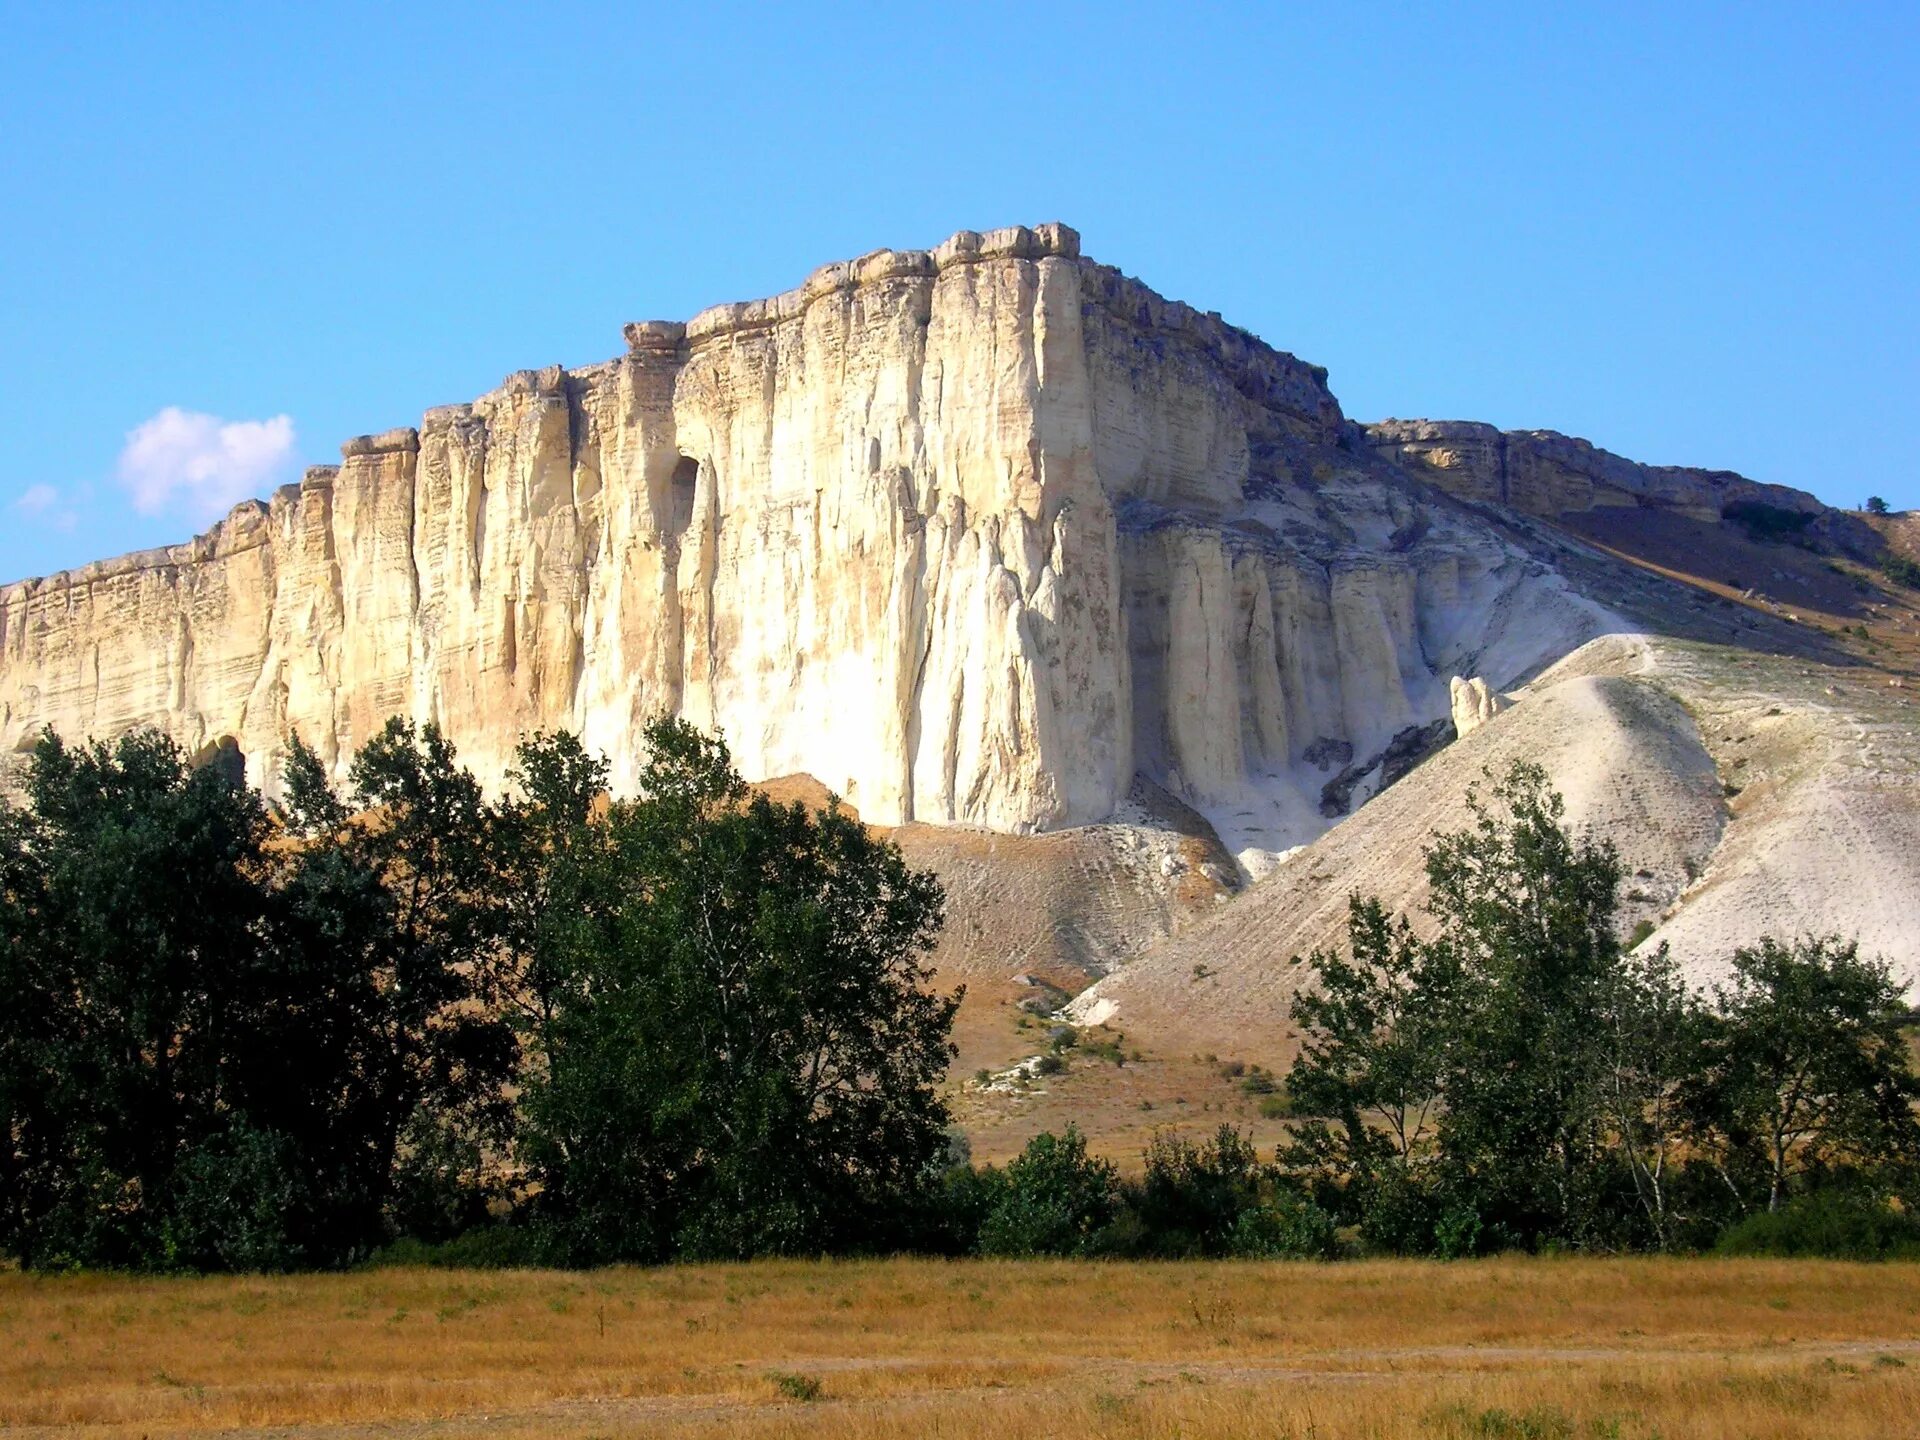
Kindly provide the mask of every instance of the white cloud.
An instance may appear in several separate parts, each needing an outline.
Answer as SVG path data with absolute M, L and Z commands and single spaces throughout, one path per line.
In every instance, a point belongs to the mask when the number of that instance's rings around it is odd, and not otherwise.
M 290 467 L 294 458 L 294 425 L 287 414 L 264 420 L 225 421 L 218 417 L 168 406 L 130 432 L 118 461 L 118 476 L 140 513 L 152 515 L 179 509 L 198 521 L 216 518 L 241 500 L 265 493 Z
M 78 513 L 68 497 L 64 497 L 58 487 L 45 483 L 38 483 L 30 487 L 15 500 L 13 508 L 24 516 L 62 531 L 72 530 L 77 523 Z

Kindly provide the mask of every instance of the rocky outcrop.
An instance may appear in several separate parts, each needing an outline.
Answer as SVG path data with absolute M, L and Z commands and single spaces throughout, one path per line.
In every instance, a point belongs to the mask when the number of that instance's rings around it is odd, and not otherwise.
M 747 775 L 813 774 L 872 819 L 1043 831 L 1109 816 L 1141 773 L 1206 812 L 1237 852 L 1277 851 L 1319 832 L 1322 787 L 1340 766 L 1450 712 L 1446 676 L 1484 671 L 1497 684 L 1579 642 L 1606 620 L 1467 509 L 1410 483 L 1359 445 L 1318 369 L 1082 257 L 1074 231 L 1050 225 L 956 236 L 934 251 L 883 251 L 820 270 L 785 296 L 626 327 L 626 353 L 601 365 L 521 371 L 476 401 L 429 411 L 418 426 L 348 440 L 340 459 L 181 546 L 129 556 L 0 590 L 0 740 L 19 751 L 47 723 L 72 736 L 157 724 L 198 754 L 238 748 L 253 779 L 273 789 L 288 735 L 298 733 L 335 769 L 392 713 L 439 722 L 485 782 L 499 783 L 523 732 L 565 725 L 611 757 L 617 787 L 633 783 L 641 722 L 664 709 L 724 734 Z
M 1507 705 L 1504 697 L 1493 691 L 1482 677 L 1465 678 L 1456 676 L 1450 680 L 1450 703 L 1452 724 L 1456 738 L 1462 738 L 1485 723 Z
M 1366 442 L 1376 453 L 1469 501 L 1501 505 L 1537 516 L 1551 517 L 1609 507 L 1650 507 L 1713 523 L 1755 509 L 1798 517 L 1837 548 L 1856 554 L 1877 553 L 1878 541 L 1864 521 L 1830 509 L 1808 492 L 1752 480 L 1731 471 L 1639 464 L 1586 442 L 1551 430 L 1502 431 L 1480 422 L 1390 419 L 1364 427 Z

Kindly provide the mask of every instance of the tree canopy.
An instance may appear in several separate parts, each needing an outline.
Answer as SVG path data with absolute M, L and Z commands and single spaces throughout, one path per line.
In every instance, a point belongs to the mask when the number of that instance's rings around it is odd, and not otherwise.
M 533 736 L 521 747 L 509 795 L 490 801 L 436 727 L 393 720 L 359 751 L 340 790 L 312 750 L 294 741 L 277 812 L 224 768 L 193 768 L 177 745 L 148 732 L 79 748 L 46 734 L 28 763 L 25 806 L 0 809 L 0 1244 L 28 1265 L 266 1268 L 343 1263 L 400 1234 L 434 1241 L 511 1214 L 544 1236 L 556 1258 L 600 1259 L 818 1249 L 873 1241 L 935 1183 L 948 1117 L 936 1088 L 949 1060 L 954 998 L 929 993 L 926 959 L 941 920 L 941 889 L 835 805 L 817 813 L 748 792 L 720 743 L 664 719 L 645 730 L 650 761 L 633 800 L 605 800 L 606 765 L 568 735 Z
M 1348 954 L 1321 950 L 1301 961 L 1313 974 L 1291 1005 L 1303 1044 L 1287 1083 L 1302 1120 L 1281 1159 L 1324 1205 L 1382 1247 L 1447 1254 L 1511 1246 L 1659 1247 L 1699 1243 L 1755 1208 L 1777 1209 L 1799 1190 L 1838 1179 L 1873 1194 L 1911 1198 L 1920 1135 L 1912 1107 L 1920 1092 L 1902 1031 L 1906 1012 L 1887 968 L 1835 939 L 1767 940 L 1732 957 L 1733 982 L 1704 997 L 1689 991 L 1665 945 L 1628 950 L 1618 935 L 1619 860 L 1610 845 L 1574 837 L 1543 771 L 1522 762 L 1497 779 L 1489 803 L 1470 791 L 1471 828 L 1437 838 L 1426 853 L 1430 893 L 1426 938 L 1367 896 L 1351 899 Z
M 933 1183 L 949 1116 L 936 1088 L 953 1053 L 948 1037 L 958 999 L 930 994 L 926 958 L 941 922 L 941 888 L 838 806 L 779 805 L 741 783 L 721 743 L 675 721 L 650 730 L 651 757 L 636 800 L 610 806 L 592 843 L 568 841 L 587 873 L 571 886 L 586 897 L 529 952 L 529 973 L 545 988 L 526 1108 L 528 1163 L 541 1182 L 540 1212 L 568 1238 L 567 1254 L 586 1259 L 820 1251 L 884 1233 L 913 1192 Z M 522 773 L 565 768 L 549 744 L 523 750 Z

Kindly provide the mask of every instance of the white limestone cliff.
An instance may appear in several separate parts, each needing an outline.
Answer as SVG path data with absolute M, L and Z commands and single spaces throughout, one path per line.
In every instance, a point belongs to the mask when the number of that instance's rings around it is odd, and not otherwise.
M 335 769 L 392 713 L 439 722 L 483 781 L 498 784 L 524 732 L 568 726 L 612 758 L 616 787 L 632 785 L 641 723 L 663 709 L 723 733 L 749 777 L 811 773 L 880 824 L 914 820 L 1026 833 L 1109 816 L 1141 772 L 1203 810 L 1242 856 L 1277 852 L 1324 829 L 1319 797 L 1328 776 L 1452 710 L 1447 677 L 1466 672 L 1502 684 L 1590 636 L 1605 618 L 1466 507 L 1407 482 L 1344 420 L 1321 371 L 1082 257 L 1073 230 L 1049 225 L 956 236 L 934 251 L 883 251 L 820 270 L 785 296 L 627 328 L 627 353 L 602 365 L 522 371 L 479 400 L 429 411 L 419 426 L 349 440 L 339 463 L 235 512 L 200 539 L 0 589 L 0 743 L 21 752 L 48 723 L 70 737 L 158 725 L 195 753 L 237 742 L 253 780 L 274 790 L 288 735 L 298 733 Z

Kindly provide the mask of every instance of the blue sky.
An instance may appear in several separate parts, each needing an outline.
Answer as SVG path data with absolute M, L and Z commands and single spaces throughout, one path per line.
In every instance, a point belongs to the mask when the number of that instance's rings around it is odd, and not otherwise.
M 1920 507 L 1920 5 L 1901 5 L 1067 6 L 380 5 L 91 8 L 2 1 L 0 36 L 0 578 L 185 538 L 236 493 L 263 493 L 352 434 L 413 422 L 425 406 L 474 397 L 514 369 L 614 355 L 621 323 L 783 290 L 817 264 L 881 246 L 929 246 L 955 230 L 1061 218 L 1081 229 L 1087 252 L 1324 366 L 1348 414 L 1456 417 L 1564 429 L 1645 461 L 1726 466 L 1855 505 L 1870 493 Z

